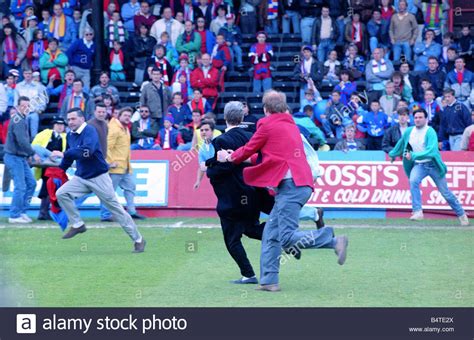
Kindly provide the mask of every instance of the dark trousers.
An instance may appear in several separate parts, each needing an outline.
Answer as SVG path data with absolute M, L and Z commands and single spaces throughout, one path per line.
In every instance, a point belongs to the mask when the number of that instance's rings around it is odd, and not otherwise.
M 251 265 L 241 241 L 242 235 L 245 235 L 250 238 L 258 240 L 261 240 L 265 223 L 259 223 L 258 219 L 241 219 L 228 216 L 219 215 L 220 219 L 225 243 L 227 250 L 239 267 L 241 272 L 242 276 L 249 277 L 255 276 L 255 273 Z
M 368 136 L 367 139 L 367 150 L 382 150 L 382 144 L 383 136 L 378 137 Z

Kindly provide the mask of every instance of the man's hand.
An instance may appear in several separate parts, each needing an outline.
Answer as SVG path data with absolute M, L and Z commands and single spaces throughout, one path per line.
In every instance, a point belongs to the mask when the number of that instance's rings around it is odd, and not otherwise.
M 227 72 L 227 67 L 225 66 L 224 66 L 220 69 L 225 72 L 226 70 Z
M 410 161 L 412 159 L 412 155 L 411 152 L 407 152 L 409 153 L 406 153 L 405 158 Z
M 442 150 L 442 147 L 443 143 L 441 142 L 439 142 L 438 145 L 439 150 Z
M 113 168 L 117 168 L 118 166 L 117 162 L 113 162 L 109 164 L 109 167 L 113 169 Z
M 63 152 L 56 150 L 54 151 L 52 151 L 51 156 L 54 157 L 58 157 L 63 158 L 64 156 Z
M 41 159 L 39 155 L 38 154 L 34 154 L 33 157 L 34 162 L 37 163 L 41 163 Z
M 194 187 L 193 185 L 194 190 L 198 189 L 200 185 L 200 181 L 198 180 L 197 180 L 194 185 Z
M 207 168 L 207 165 L 206 167 L 205 162 L 201 162 L 199 165 L 200 169 L 200 171 L 205 172 L 206 172 Z
M 224 150 L 219 150 L 217 153 L 217 159 L 218 161 L 223 163 L 227 161 L 227 158 L 229 155 L 228 151 Z

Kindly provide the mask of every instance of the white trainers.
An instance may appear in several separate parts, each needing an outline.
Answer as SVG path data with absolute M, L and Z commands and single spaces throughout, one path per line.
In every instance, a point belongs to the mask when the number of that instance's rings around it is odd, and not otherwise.
M 423 220 L 424 216 L 423 215 L 423 211 L 420 210 L 420 211 L 413 212 L 412 217 L 411 215 L 410 220 L 415 221 L 419 221 Z
M 8 221 L 10 224 L 23 224 L 30 223 L 21 216 L 20 217 L 14 218 L 9 218 Z
M 29 223 L 31 223 L 34 221 L 26 214 L 21 214 L 20 216 Z
M 469 220 L 466 214 L 463 215 L 458 217 L 458 218 L 460 222 L 461 226 L 468 226 L 469 224 Z

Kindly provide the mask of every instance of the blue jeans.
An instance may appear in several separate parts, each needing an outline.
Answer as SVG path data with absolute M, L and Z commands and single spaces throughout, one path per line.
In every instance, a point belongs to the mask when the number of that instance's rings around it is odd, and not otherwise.
M 335 43 L 333 40 L 329 39 L 322 39 L 319 44 L 317 50 L 317 52 L 318 60 L 323 63 L 326 59 L 330 51 L 332 51 L 335 47 Z
M 330 137 L 331 135 L 335 135 L 337 139 L 342 139 L 343 135 L 343 126 L 341 125 L 337 125 L 333 124 L 331 120 L 326 119 L 322 119 L 322 122 L 323 128 L 327 136 Z
M 292 247 L 296 247 L 300 249 L 321 248 L 334 248 L 335 244 L 335 240 L 333 236 L 333 228 L 327 227 L 317 230 L 298 230 L 298 222 L 301 210 L 303 206 L 311 196 L 312 190 L 309 186 L 302 186 L 298 187 L 294 184 L 293 179 L 287 179 L 281 181 L 278 187 L 274 206 L 264 229 L 262 240 L 261 254 L 260 283 L 264 285 L 271 284 L 275 284 L 279 282 L 278 276 L 279 272 L 281 252 L 282 247 L 285 249 Z
M 344 44 L 344 40 L 345 24 L 344 19 L 337 19 L 336 22 L 337 25 L 339 30 L 339 35 L 337 41 L 337 45 L 339 46 L 343 46 Z
M 421 182 L 425 177 L 429 176 L 432 178 L 441 194 L 455 212 L 458 217 L 464 215 L 465 213 L 459 202 L 452 192 L 448 189 L 447 182 L 445 177 L 441 177 L 439 171 L 434 162 L 430 161 L 425 163 L 416 163 L 411 171 L 409 180 L 412 199 L 412 204 L 413 212 L 422 211 L 420 186 Z
M 453 151 L 461 151 L 461 148 L 462 134 L 458 135 L 449 136 L 449 140 L 450 150 Z
M 266 78 L 261 80 L 253 79 L 253 92 L 256 93 L 264 92 L 272 88 L 272 78 L 270 77 L 271 78 Z
M 30 137 L 31 141 L 30 139 L 31 142 L 37 134 L 38 133 L 39 125 L 39 117 L 38 113 L 34 112 L 30 112 L 27 117 L 26 119 L 29 127 Z
M 112 184 L 115 191 L 119 185 L 123 191 L 127 206 L 127 212 L 131 215 L 136 214 L 136 210 L 134 202 L 135 192 L 136 187 L 134 179 L 132 174 L 127 173 L 125 174 L 109 174 L 112 180 Z M 108 209 L 103 205 L 101 204 L 101 219 L 107 219 L 112 217 L 112 215 Z
M 282 24 L 283 34 L 289 34 L 290 32 L 290 20 L 293 27 L 293 33 L 295 34 L 299 34 L 300 32 L 300 17 L 298 12 L 289 10 L 284 13 L 289 16 L 286 19 L 283 15 L 282 20 Z
M 10 218 L 18 218 L 21 214 L 25 214 L 30 205 L 31 199 L 34 193 L 37 183 L 27 162 L 26 157 L 22 157 L 6 153 L 5 152 L 4 159 L 5 165 L 9 171 L 13 181 L 14 189 L 10 211 Z
M 278 19 L 271 19 L 273 20 L 269 20 L 269 24 L 267 26 L 266 24 L 264 29 L 267 34 L 277 34 L 278 32 Z
M 241 67 L 243 66 L 242 57 L 242 50 L 240 46 L 238 45 L 231 45 L 230 49 L 232 54 L 232 64 L 234 60 L 234 55 L 236 60 L 237 64 L 237 67 Z
M 402 49 L 406 59 L 406 61 L 411 61 L 412 59 L 412 50 L 410 45 L 408 41 L 404 42 L 395 42 L 395 44 L 393 44 L 393 61 L 400 61 Z
M 370 37 L 369 41 L 370 49 L 371 53 L 373 53 L 373 52 L 378 46 L 378 39 L 375 37 Z
M 315 18 L 313 17 L 306 17 L 301 20 L 301 32 L 303 44 L 310 44 L 311 42 L 312 29 L 314 22 Z

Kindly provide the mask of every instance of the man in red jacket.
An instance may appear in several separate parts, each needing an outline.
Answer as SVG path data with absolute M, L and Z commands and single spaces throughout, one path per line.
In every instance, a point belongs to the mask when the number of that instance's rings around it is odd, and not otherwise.
M 202 92 L 203 95 L 211 105 L 213 108 L 215 100 L 218 96 L 218 92 L 219 74 L 218 70 L 211 65 L 211 59 L 210 55 L 206 53 L 202 55 L 202 66 L 194 70 L 191 74 L 191 88 L 199 88 Z
M 257 125 L 257 131 L 246 145 L 233 152 L 224 150 L 218 151 L 217 157 L 219 161 L 239 164 L 249 158 L 255 165 L 260 152 L 262 161 L 255 166 L 245 168 L 243 173 L 245 183 L 251 186 L 267 188 L 271 188 L 276 192 L 275 203 L 268 220 L 262 237 L 260 285 L 258 289 L 266 291 L 280 291 L 278 276 L 279 271 L 281 248 L 289 251 L 295 254 L 306 248 L 334 248 L 340 265 L 345 262 L 348 240 L 346 236 L 333 237 L 333 228 L 327 227 L 317 230 L 298 230 L 298 221 L 301 208 L 309 199 L 313 190 L 313 179 L 311 170 L 306 158 L 300 132 L 291 115 L 284 113 L 287 109 L 286 97 L 283 93 L 272 90 L 264 94 L 263 101 L 265 118 L 260 119 Z M 281 138 L 281 131 L 285 131 L 285 138 Z

